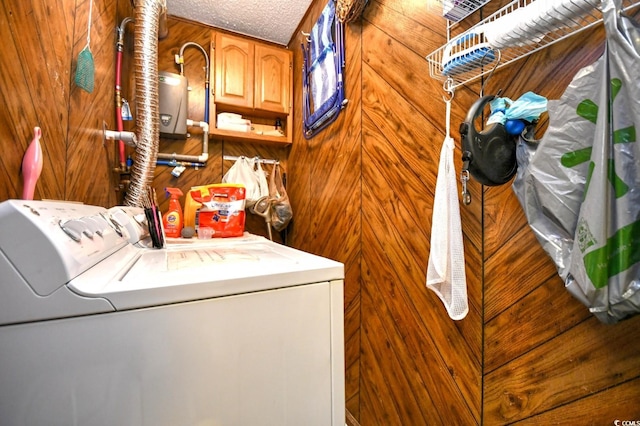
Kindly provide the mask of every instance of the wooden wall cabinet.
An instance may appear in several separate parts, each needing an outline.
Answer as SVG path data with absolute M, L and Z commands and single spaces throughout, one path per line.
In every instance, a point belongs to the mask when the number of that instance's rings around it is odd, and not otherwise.
M 292 52 L 285 48 L 258 42 L 251 39 L 220 32 L 213 32 L 210 55 L 214 63 L 211 68 L 213 86 L 212 109 L 214 118 L 217 124 L 217 114 L 223 112 L 235 112 L 251 120 L 254 130 L 250 132 L 240 132 L 220 129 L 213 125 L 209 133 L 224 139 L 288 144 L 292 142 L 291 132 L 293 128 L 292 105 L 293 100 L 292 89 L 293 83 Z M 272 136 L 277 120 L 284 132 L 284 136 Z

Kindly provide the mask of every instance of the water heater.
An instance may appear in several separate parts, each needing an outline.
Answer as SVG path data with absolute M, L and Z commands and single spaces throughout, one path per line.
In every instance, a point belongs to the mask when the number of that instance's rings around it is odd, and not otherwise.
M 159 101 L 160 123 L 160 134 L 162 137 L 175 138 L 187 138 L 188 91 L 188 85 L 186 77 L 181 75 L 159 70 Z

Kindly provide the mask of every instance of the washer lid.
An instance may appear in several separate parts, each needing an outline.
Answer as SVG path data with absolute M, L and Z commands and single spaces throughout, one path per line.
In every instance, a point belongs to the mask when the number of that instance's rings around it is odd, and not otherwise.
M 68 284 L 73 290 L 84 296 L 105 298 L 113 304 L 117 310 L 123 310 L 266 290 L 344 278 L 344 264 L 272 242 L 261 237 L 256 238 L 208 240 L 204 242 L 172 246 L 162 250 L 140 248 L 128 264 L 117 267 L 111 265 L 108 259 Z M 104 277 L 110 275 L 109 281 L 105 282 Z

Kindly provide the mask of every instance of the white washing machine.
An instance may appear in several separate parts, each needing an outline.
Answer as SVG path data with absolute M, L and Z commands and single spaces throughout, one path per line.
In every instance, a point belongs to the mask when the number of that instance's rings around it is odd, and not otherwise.
M 343 264 L 284 246 L 255 235 L 169 245 L 164 249 L 146 248 L 144 229 L 137 221 L 142 215 L 138 209 L 117 207 L 112 209 L 64 202 L 8 200 L 0 204 L 0 424 L 5 425 L 110 425 L 234 425 L 238 426 L 345 425 L 343 299 Z

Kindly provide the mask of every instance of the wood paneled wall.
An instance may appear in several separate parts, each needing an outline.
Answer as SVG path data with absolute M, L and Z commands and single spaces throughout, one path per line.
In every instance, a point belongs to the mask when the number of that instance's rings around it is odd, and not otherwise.
M 568 293 L 556 272 L 555 265 L 546 255 L 530 230 L 517 199 L 509 186 L 486 188 L 484 195 L 484 286 L 485 292 L 483 394 L 484 424 L 613 424 L 615 420 L 640 420 L 640 318 L 636 317 L 613 325 L 603 325 L 580 303 Z M 598 59 L 604 50 L 605 29 L 601 26 L 577 35 L 542 51 L 495 74 L 487 85 L 492 92 L 503 88 L 504 95 L 513 99 L 530 90 L 552 99 L 558 99 L 578 71 Z M 544 133 L 547 123 L 547 114 L 537 128 L 540 136 Z
M 472 205 L 461 206 L 470 307 L 469 316 L 459 323 L 449 320 L 439 299 L 424 287 L 429 247 L 433 193 L 444 130 L 443 86 L 429 77 L 425 56 L 445 43 L 445 23 L 438 5 L 411 1 L 371 0 L 361 22 L 348 25 L 346 75 L 348 105 L 336 123 L 310 141 L 302 139 L 298 128 L 291 156 L 294 199 L 307 209 L 297 219 L 292 241 L 303 249 L 342 260 L 346 264 L 347 408 L 362 425 L 509 424 L 612 424 L 615 419 L 640 419 L 639 317 L 611 326 L 602 325 L 564 289 L 553 264 L 537 242 L 509 185 L 490 188 L 471 182 Z M 486 93 L 499 91 L 514 99 L 529 89 L 551 99 L 559 97 L 577 71 L 597 59 L 602 52 L 604 35 L 601 27 L 569 39 L 497 72 L 487 84 Z M 452 114 L 452 133 L 457 140 L 456 159 L 460 162 L 458 126 L 480 91 L 480 82 L 456 90 Z M 494 1 L 460 25 L 464 29 L 508 2 Z M 300 28 L 308 32 L 326 2 L 316 0 Z M 300 78 L 295 79 L 295 94 L 301 93 Z M 548 121 L 545 115 L 539 126 L 541 135 Z
M 343 261 L 347 272 L 345 284 L 347 408 L 363 425 L 418 424 L 474 424 L 480 422 L 481 402 L 481 335 L 482 331 L 480 202 L 463 211 L 469 282 L 470 313 L 466 319 L 455 323 L 450 320 L 438 297 L 425 287 L 433 197 L 441 145 L 444 138 L 444 107 L 441 84 L 429 78 L 424 57 L 445 40 L 443 21 L 436 11 L 415 2 L 372 1 L 368 6 L 362 22 L 347 25 L 345 85 L 349 102 L 334 125 L 307 142 L 297 128 L 290 158 L 295 202 L 310 207 L 297 217 L 291 238 L 295 246 Z M 306 32 L 312 27 L 326 2 L 316 1 L 300 27 Z M 294 76 L 295 93 L 301 93 L 301 76 Z M 472 99 L 470 91 L 461 91 L 460 99 Z M 294 50 L 298 70 L 302 55 Z M 474 187 L 474 196 L 480 201 L 479 187 Z M 291 44 L 298 47 L 300 39 Z
M 130 0 L 95 0 L 92 14 L 91 47 L 95 68 L 95 88 L 90 94 L 76 86 L 74 80 L 77 55 L 86 45 L 89 0 L 82 0 L 57 2 L 4 0 L 0 11 L 4 24 L 0 29 L 4 42 L 0 48 L 0 96 L 5 107 L 0 112 L 0 143 L 4 152 L 0 159 L 0 171 L 4 183 L 0 187 L 0 200 L 21 197 L 23 182 L 21 171 L 22 157 L 33 136 L 33 127 L 41 126 L 44 166 L 33 197 L 37 199 L 62 199 L 109 207 L 123 202 L 125 189 L 122 185 L 130 176 L 119 171 L 116 144 L 112 141 L 103 142 L 103 122 L 112 130 L 116 130 L 115 109 L 115 85 L 116 29 L 125 17 L 134 15 Z M 209 159 L 205 168 L 188 168 L 178 179 L 171 175 L 172 167 L 160 166 L 155 168 L 154 185 L 163 211 L 169 206 L 163 190 L 166 186 L 179 187 L 185 194 L 193 186 L 219 182 L 233 162 L 223 160 L 223 155 L 242 155 L 281 160 L 283 171 L 287 172 L 287 148 L 227 142 L 209 138 Z M 199 43 L 209 55 L 213 28 L 169 17 L 169 35 L 158 43 L 158 69 L 180 73 L 173 57 L 187 41 Z M 184 75 L 189 79 L 189 118 L 199 121 L 204 120 L 204 56 L 197 48 L 187 47 L 184 51 L 185 62 Z M 122 96 L 128 100 L 134 115 L 134 121 L 124 121 L 124 130 L 135 130 L 135 113 L 133 49 L 134 25 L 129 23 L 125 28 L 122 87 Z M 202 130 L 193 127 L 186 141 L 160 140 L 160 152 L 200 155 L 202 148 Z M 248 213 L 246 227 L 249 232 L 266 235 L 266 227 L 262 218 Z M 135 161 L 135 150 L 127 147 L 127 152 Z M 282 242 L 282 236 L 275 234 L 277 240 Z M 265 170 L 270 173 L 271 166 L 266 165 Z
M 190 186 L 218 181 L 229 166 L 222 155 L 252 155 L 283 160 L 294 211 L 288 244 L 341 261 L 345 264 L 345 313 L 347 408 L 362 425 L 514 424 L 612 424 L 614 420 L 640 419 L 640 316 L 612 326 L 602 325 L 566 292 L 553 267 L 534 237 L 509 186 L 484 188 L 472 181 L 473 204 L 461 207 L 470 311 L 464 321 L 451 321 L 437 296 L 425 287 L 434 190 L 441 145 L 445 134 L 442 84 L 429 77 L 425 56 L 445 42 L 445 23 L 438 5 L 408 0 L 370 0 L 361 21 L 346 26 L 346 92 L 349 103 L 335 123 L 311 140 L 302 139 L 300 34 L 295 34 L 289 47 L 294 51 L 294 144 L 290 149 L 209 140 L 210 159 L 205 169 L 189 169 L 178 179 L 172 177 L 168 168 L 157 167 L 154 187 L 177 186 L 186 191 Z M 96 0 L 93 14 L 92 49 L 96 65 L 96 89 L 89 95 L 73 85 L 76 56 L 85 44 L 88 1 L 2 0 L 1 15 L 0 95 L 5 106 L 0 112 L 1 175 L 0 200 L 21 196 L 20 164 L 35 125 L 42 127 L 45 163 L 35 197 L 75 200 L 109 207 L 120 201 L 116 175 L 113 170 L 115 147 L 102 144 L 102 120 L 114 127 L 115 27 L 132 12 L 129 0 Z M 578 35 L 495 73 L 485 90 L 514 98 L 529 90 L 557 99 L 578 69 L 593 62 L 602 52 L 604 33 L 601 28 Z M 171 18 L 168 37 L 160 42 L 159 68 L 178 72 L 172 57 L 185 41 L 198 41 L 208 52 L 211 28 Z M 190 114 L 198 120 L 203 112 L 203 56 L 195 49 L 187 49 L 185 72 L 193 89 L 190 95 Z M 479 84 L 457 90 L 453 104 L 452 133 L 459 144 L 457 128 L 479 91 Z M 162 152 L 200 153 L 201 137 L 196 130 L 189 142 L 161 141 Z M 314 0 L 299 29 L 309 31 L 327 1 Z M 264 223 L 251 217 L 248 230 L 264 234 Z M 129 76 L 132 44 L 128 40 L 125 67 Z M 506 2 L 494 0 L 484 10 L 485 15 Z M 124 93 L 130 93 L 130 78 L 125 82 Z M 480 18 L 476 13 L 465 26 Z
M 91 47 L 95 66 L 95 88 L 91 94 L 76 87 L 74 81 L 76 60 L 79 52 L 85 47 L 89 9 L 89 0 L 32 1 L 4 0 L 0 11 L 2 39 L 0 62 L 0 94 L 4 106 L 0 114 L 0 142 L 3 153 L 0 157 L 0 167 L 3 183 L 0 189 L 0 199 L 19 198 L 22 193 L 21 163 L 25 150 L 32 138 L 34 126 L 42 128 L 43 169 L 33 198 L 66 199 L 100 205 L 113 205 L 115 201 L 109 164 L 110 151 L 102 144 L 102 121 L 113 122 L 114 100 L 113 96 L 116 12 L 128 6 L 128 0 L 95 1 L 92 16 Z
M 288 160 L 290 171 L 289 187 L 295 216 L 291 232 L 291 242 L 293 246 L 343 262 L 345 266 L 345 329 L 346 389 L 347 405 L 353 414 L 358 412 L 361 367 L 360 356 L 362 225 L 362 170 L 361 79 L 361 31 L 359 25 L 346 27 L 346 66 L 344 74 L 345 91 L 348 103 L 334 123 L 310 140 L 303 139 L 301 98 L 302 88 L 302 54 L 300 46 L 303 41 L 301 33 L 297 32 L 289 46 L 294 53 L 294 141 Z M 326 3 L 316 1 L 311 6 L 299 28 L 308 34 Z

